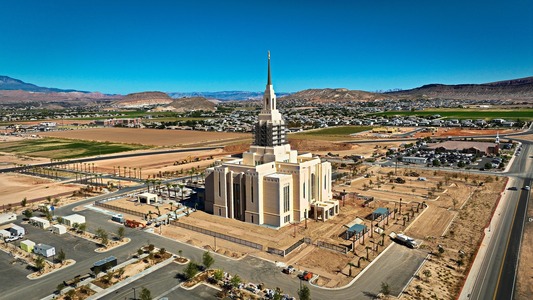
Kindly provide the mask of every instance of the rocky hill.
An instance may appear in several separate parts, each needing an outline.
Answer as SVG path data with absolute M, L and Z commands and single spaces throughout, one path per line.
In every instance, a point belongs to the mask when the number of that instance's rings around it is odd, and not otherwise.
M 192 97 L 190 98 L 183 98 L 175 99 L 169 106 L 173 108 L 173 111 L 180 112 L 195 110 L 214 111 L 216 106 L 213 102 L 210 101 L 203 97 Z
M 325 89 L 311 89 L 305 90 L 283 97 L 279 98 L 280 101 L 293 100 L 297 100 L 313 102 L 338 102 L 361 101 L 365 101 L 378 100 L 387 98 L 391 97 L 383 94 L 367 92 L 358 90 L 350 90 L 343 88 L 339 88 L 333 89 L 327 88 Z
M 167 105 L 173 102 L 173 99 L 169 97 L 166 93 L 154 91 L 144 92 L 128 94 L 122 99 L 114 103 L 115 106 L 126 108 L 138 108 L 150 106 L 162 106 Z
M 431 84 L 408 90 L 396 91 L 385 94 L 401 98 L 426 98 L 433 99 L 438 98 L 445 99 L 468 100 L 501 100 L 524 101 L 533 101 L 533 76 L 524 78 L 509 80 L 480 84 L 461 84 L 455 85 Z

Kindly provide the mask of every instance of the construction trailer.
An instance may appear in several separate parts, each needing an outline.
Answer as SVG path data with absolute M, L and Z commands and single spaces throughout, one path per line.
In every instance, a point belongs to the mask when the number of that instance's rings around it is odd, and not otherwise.
M 48 220 L 37 217 L 32 217 L 29 219 L 29 223 L 33 225 L 42 229 L 46 229 L 50 227 L 50 223 Z
M 62 225 L 56 224 L 57 225 L 52 225 L 52 232 L 55 234 L 61 235 L 66 233 L 67 232 L 67 228 L 66 227 Z
M 24 236 L 25 234 L 26 233 L 24 228 L 20 226 L 15 224 L 11 224 L 11 228 L 10 226 L 9 230 L 12 236 Z
M 34 242 L 30 240 L 25 240 L 20 242 L 20 248 L 25 251 L 29 253 L 33 252 L 35 245 L 36 245 L 35 242 Z
M 41 255 L 45 257 L 49 257 L 54 255 L 56 254 L 55 247 L 49 245 L 43 244 L 36 244 L 33 249 L 34 253 Z
M 117 258 L 113 256 L 111 256 L 104 259 L 98 261 L 94 263 L 92 268 L 91 269 L 92 272 L 96 275 L 100 273 L 101 272 L 106 272 L 110 269 L 116 266 L 117 266 Z
M 17 217 L 18 216 L 14 213 L 8 212 L 10 213 L 0 213 L 0 224 L 11 222 L 15 221 Z
M 63 224 L 64 224 L 71 227 L 76 223 L 79 225 L 81 224 L 85 224 L 86 222 L 85 216 L 84 216 L 77 214 L 71 214 L 73 215 L 65 216 L 63 218 Z

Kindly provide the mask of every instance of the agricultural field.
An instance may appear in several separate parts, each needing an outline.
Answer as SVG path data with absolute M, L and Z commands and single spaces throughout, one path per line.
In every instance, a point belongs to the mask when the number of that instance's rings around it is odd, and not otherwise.
M 441 116 L 441 117 L 457 119 L 483 119 L 487 120 L 500 118 L 508 120 L 515 120 L 519 119 L 524 120 L 533 120 L 533 109 L 507 110 L 494 110 L 472 109 L 437 109 L 433 110 L 429 110 L 410 112 L 412 111 L 391 111 L 375 114 L 377 116 L 393 116 L 397 115 L 402 116 L 413 116 L 428 117 L 437 114 Z
M 131 145 L 153 146 L 166 147 L 194 147 L 219 146 L 240 141 L 246 141 L 251 139 L 251 134 L 237 133 L 215 132 L 192 131 L 186 130 L 169 130 L 147 129 L 123 128 L 93 128 L 87 129 L 39 133 L 42 136 L 67 139 L 80 139 L 97 142 L 106 142 L 121 143 Z
M 0 143 L 0 151 L 14 153 L 34 157 L 41 157 L 55 159 L 69 159 L 102 155 L 135 150 L 146 149 L 150 147 L 139 145 L 125 144 L 106 142 L 100 142 L 80 140 L 72 140 L 52 138 L 43 138 L 41 139 L 24 139 L 24 140 Z

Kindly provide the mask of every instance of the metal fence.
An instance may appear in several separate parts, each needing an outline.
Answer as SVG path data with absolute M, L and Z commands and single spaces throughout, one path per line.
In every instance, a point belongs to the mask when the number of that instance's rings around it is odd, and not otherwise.
M 292 245 L 285 249 L 284 254 L 287 255 L 289 254 L 300 246 L 304 243 L 304 239 L 302 237 L 302 239 L 298 241 Z
M 144 219 L 145 215 L 145 214 L 141 212 L 135 211 L 128 209 L 115 206 L 97 201 L 93 205 L 101 207 L 115 211 L 124 213 L 136 216 L 143 217 Z
M 285 250 L 275 249 L 277 248 L 268 247 L 267 250 L 268 253 L 275 254 L 281 256 L 285 256 Z
M 176 221 L 171 221 L 170 224 L 194 231 L 204 234 L 219 238 L 235 243 L 263 251 L 263 245 L 252 242 L 242 239 L 223 234 L 202 228 Z
M 348 250 L 348 248 L 344 246 L 341 246 L 329 243 L 322 241 L 317 241 L 317 246 L 322 248 L 346 254 Z
M 267 248 L 267 252 L 281 256 L 283 256 L 283 257 L 288 255 L 293 251 L 303 244 L 305 243 L 310 244 L 311 244 L 311 239 L 309 238 L 302 238 L 286 249 L 284 250 L 279 249 L 270 247 Z

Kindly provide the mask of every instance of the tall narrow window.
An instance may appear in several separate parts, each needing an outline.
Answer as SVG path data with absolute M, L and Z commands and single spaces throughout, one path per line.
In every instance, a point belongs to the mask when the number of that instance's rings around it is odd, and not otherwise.
M 311 199 L 315 199 L 316 197 L 316 178 L 315 174 L 312 174 L 311 177 Z
M 306 196 L 306 185 L 304 181 L 303 186 L 303 197 L 305 200 Z
M 251 184 L 251 201 L 253 204 L 254 197 L 254 193 L 253 195 L 254 191 L 253 186 L 253 181 Z M 252 217 L 253 219 L 253 216 Z
M 284 210 L 284 212 L 288 212 L 290 209 L 290 186 L 285 186 L 283 192 Z

